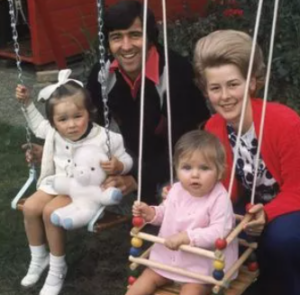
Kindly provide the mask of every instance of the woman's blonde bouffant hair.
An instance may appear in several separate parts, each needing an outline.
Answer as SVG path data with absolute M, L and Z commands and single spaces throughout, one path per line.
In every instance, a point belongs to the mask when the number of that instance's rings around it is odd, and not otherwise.
M 206 88 L 205 69 L 230 64 L 232 64 L 239 68 L 242 75 L 246 80 L 249 65 L 252 43 L 252 38 L 244 32 L 232 30 L 218 30 L 202 38 L 197 42 L 194 53 L 194 66 L 196 82 L 199 88 L 206 94 Z M 256 49 L 255 54 L 252 72 L 252 77 L 256 78 L 256 88 L 255 93 L 264 86 L 265 78 L 265 65 L 263 61 L 263 54 L 259 45 L 256 45 Z

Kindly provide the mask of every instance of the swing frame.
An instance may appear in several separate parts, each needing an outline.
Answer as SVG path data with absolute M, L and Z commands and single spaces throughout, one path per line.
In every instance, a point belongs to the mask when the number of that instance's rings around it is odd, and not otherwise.
M 129 267 L 131 271 L 136 270 L 140 265 L 161 269 L 203 281 L 214 286 L 212 290 L 212 294 L 218 294 L 223 291 L 225 295 L 241 295 L 257 278 L 259 274 L 259 270 L 249 270 L 243 265 L 258 246 L 256 242 L 248 242 L 243 239 L 239 239 L 239 245 L 247 248 L 239 258 L 226 272 L 222 280 L 217 280 L 210 276 L 188 271 L 184 269 L 167 265 L 149 260 L 149 255 L 151 250 L 151 246 L 138 257 L 129 256 L 129 260 L 131 263 Z M 204 256 L 213 260 L 224 261 L 224 254 L 219 250 L 211 251 L 192 246 L 182 245 L 179 249 L 186 252 L 192 253 L 195 255 Z M 242 232 L 246 224 L 253 219 L 253 215 L 247 213 L 245 216 L 235 215 L 236 219 L 239 223 L 226 237 L 227 246 Z M 156 236 L 141 232 L 143 226 L 139 227 L 133 227 L 130 234 L 133 237 L 148 241 L 154 243 L 164 244 L 164 239 Z M 153 295 L 176 295 L 180 294 L 180 285 L 174 283 L 172 284 L 163 286 L 157 289 Z M 239 270 L 237 277 L 231 281 L 232 276 Z

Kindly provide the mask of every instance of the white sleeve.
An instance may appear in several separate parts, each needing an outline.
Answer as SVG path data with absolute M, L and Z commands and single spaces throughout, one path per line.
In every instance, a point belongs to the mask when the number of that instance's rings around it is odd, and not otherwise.
M 23 109 L 23 111 L 25 118 L 28 123 L 30 128 L 37 138 L 45 139 L 47 134 L 50 130 L 52 128 L 49 121 L 45 119 L 33 103 L 31 103 L 27 106 L 25 112 Z
M 131 169 L 133 165 L 133 160 L 131 156 L 126 152 L 123 140 L 123 137 L 119 134 L 112 132 L 110 132 L 111 148 L 112 149 L 111 151 L 112 155 L 116 157 L 120 162 L 122 162 L 124 167 L 122 172 L 120 173 L 123 174 L 127 174 Z

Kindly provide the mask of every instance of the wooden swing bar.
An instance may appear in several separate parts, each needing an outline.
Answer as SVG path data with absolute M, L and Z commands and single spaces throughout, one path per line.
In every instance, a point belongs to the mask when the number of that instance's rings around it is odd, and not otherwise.
M 237 278 L 231 282 L 229 288 L 224 291 L 224 295 L 240 295 L 254 282 L 255 282 L 259 274 L 259 271 L 250 271 L 245 267 L 241 267 Z M 180 286 L 175 284 L 171 284 L 160 288 L 156 290 L 156 292 L 152 295 L 179 295 L 180 293 Z

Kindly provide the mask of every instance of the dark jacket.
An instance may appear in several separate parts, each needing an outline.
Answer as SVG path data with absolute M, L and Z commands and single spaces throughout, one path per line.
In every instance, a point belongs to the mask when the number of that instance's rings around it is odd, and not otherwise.
M 163 103 L 161 107 L 160 96 L 158 92 L 157 87 L 151 80 L 146 79 L 145 88 L 144 135 L 143 150 L 142 199 L 154 201 L 154 196 L 158 184 L 161 184 L 169 180 L 169 171 L 167 129 L 167 117 L 166 94 L 163 95 Z M 209 118 L 209 112 L 206 106 L 203 96 L 194 83 L 193 69 L 189 62 L 184 58 L 174 52 L 169 51 L 169 71 L 172 129 L 172 136 L 173 146 L 180 136 L 187 132 L 198 127 L 201 123 Z M 109 93 L 108 102 L 110 113 L 118 124 L 121 132 L 124 138 L 126 148 L 136 161 L 138 156 L 140 108 L 140 89 L 135 99 L 132 97 L 129 85 L 126 82 L 120 72 L 116 71 L 115 76 L 116 79 L 113 87 Z M 101 65 L 97 64 L 92 69 L 87 85 L 87 88 L 90 92 L 92 99 L 98 110 L 98 123 L 103 125 L 103 106 L 101 92 L 101 86 L 98 80 L 98 73 Z M 162 47 L 158 46 L 157 50 L 159 54 L 159 67 L 160 79 L 162 79 L 164 69 L 165 61 Z M 136 170 L 137 162 L 132 173 L 136 178 Z

